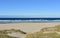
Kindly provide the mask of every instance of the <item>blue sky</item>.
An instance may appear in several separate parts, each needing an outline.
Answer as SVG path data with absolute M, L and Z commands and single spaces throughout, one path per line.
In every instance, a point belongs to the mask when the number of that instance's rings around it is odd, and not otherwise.
M 12 16 L 25 17 L 60 17 L 60 0 L 0 0 L 0 16 Z

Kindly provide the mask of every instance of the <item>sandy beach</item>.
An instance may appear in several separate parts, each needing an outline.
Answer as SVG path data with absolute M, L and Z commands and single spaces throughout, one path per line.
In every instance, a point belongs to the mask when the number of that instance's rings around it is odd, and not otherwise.
M 21 30 L 27 33 L 28 35 L 28 33 L 32 33 L 40 31 L 42 28 L 47 27 L 53 27 L 59 25 L 60 25 L 60 22 L 43 22 L 37 23 L 33 23 L 29 22 L 31 23 L 27 22 L 29 23 L 25 22 L 27 23 L 12 23 L 0 24 L 0 30 L 8 30 L 12 29 Z M 20 38 L 25 38 L 26 34 L 21 34 L 17 32 L 18 33 L 14 32 L 16 33 L 12 32 L 14 33 L 9 34 L 11 33 L 8 33 L 9 36 L 12 36 Z
M 11 29 L 19 29 L 25 32 L 30 33 L 40 31 L 40 29 L 44 28 L 45 27 L 52 27 L 58 25 L 60 25 L 60 22 L 49 22 L 47 23 L 12 23 L 4 24 L 0 24 L 0 30 Z

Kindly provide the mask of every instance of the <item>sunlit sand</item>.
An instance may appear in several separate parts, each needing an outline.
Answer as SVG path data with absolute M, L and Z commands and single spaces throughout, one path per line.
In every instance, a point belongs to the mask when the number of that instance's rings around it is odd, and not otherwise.
M 40 31 L 42 28 L 47 27 L 53 27 L 57 25 L 60 25 L 60 22 L 43 22 L 45 23 L 41 22 L 43 23 L 12 23 L 0 24 L 0 30 L 6 30 L 13 29 L 17 29 L 18 30 L 19 29 L 27 33 L 32 33 Z M 17 33 L 11 33 L 13 34 L 8 34 L 9 36 L 20 37 L 18 38 L 23 38 L 27 35 Z
M 30 32 L 33 33 L 31 32 L 41 31 L 39 30 L 45 27 L 52 27 L 58 25 L 60 25 L 60 22 L 50 22 L 48 23 L 16 23 L 4 24 L 0 24 L 0 30 L 11 29 L 19 29 L 25 32 L 30 33 Z

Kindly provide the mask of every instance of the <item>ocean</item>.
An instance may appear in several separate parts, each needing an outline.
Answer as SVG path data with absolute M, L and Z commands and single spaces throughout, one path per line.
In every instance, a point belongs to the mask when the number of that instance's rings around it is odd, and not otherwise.
M 0 23 L 13 23 L 24 22 L 60 22 L 60 18 L 0 18 Z

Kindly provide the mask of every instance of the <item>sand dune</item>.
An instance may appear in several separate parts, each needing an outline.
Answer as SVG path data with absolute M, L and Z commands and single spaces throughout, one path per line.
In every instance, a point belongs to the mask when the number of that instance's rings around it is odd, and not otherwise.
M 44 23 L 46 22 L 42 23 L 10 23 L 4 24 L 0 24 L 0 30 L 4 30 L 15 29 L 19 29 L 27 33 L 31 33 L 39 31 L 41 31 L 39 30 L 45 27 L 53 27 L 57 25 L 60 25 L 60 22 L 52 22 Z M 26 35 L 21 34 L 17 33 L 11 33 L 13 34 L 9 34 L 7 35 L 12 36 L 20 38 L 24 38 Z
M 0 30 L 11 29 L 19 29 L 23 31 L 28 33 L 32 32 L 41 31 L 39 30 L 45 27 L 52 27 L 58 25 L 60 25 L 60 22 L 50 22 L 48 23 L 16 23 L 4 24 L 0 24 Z

